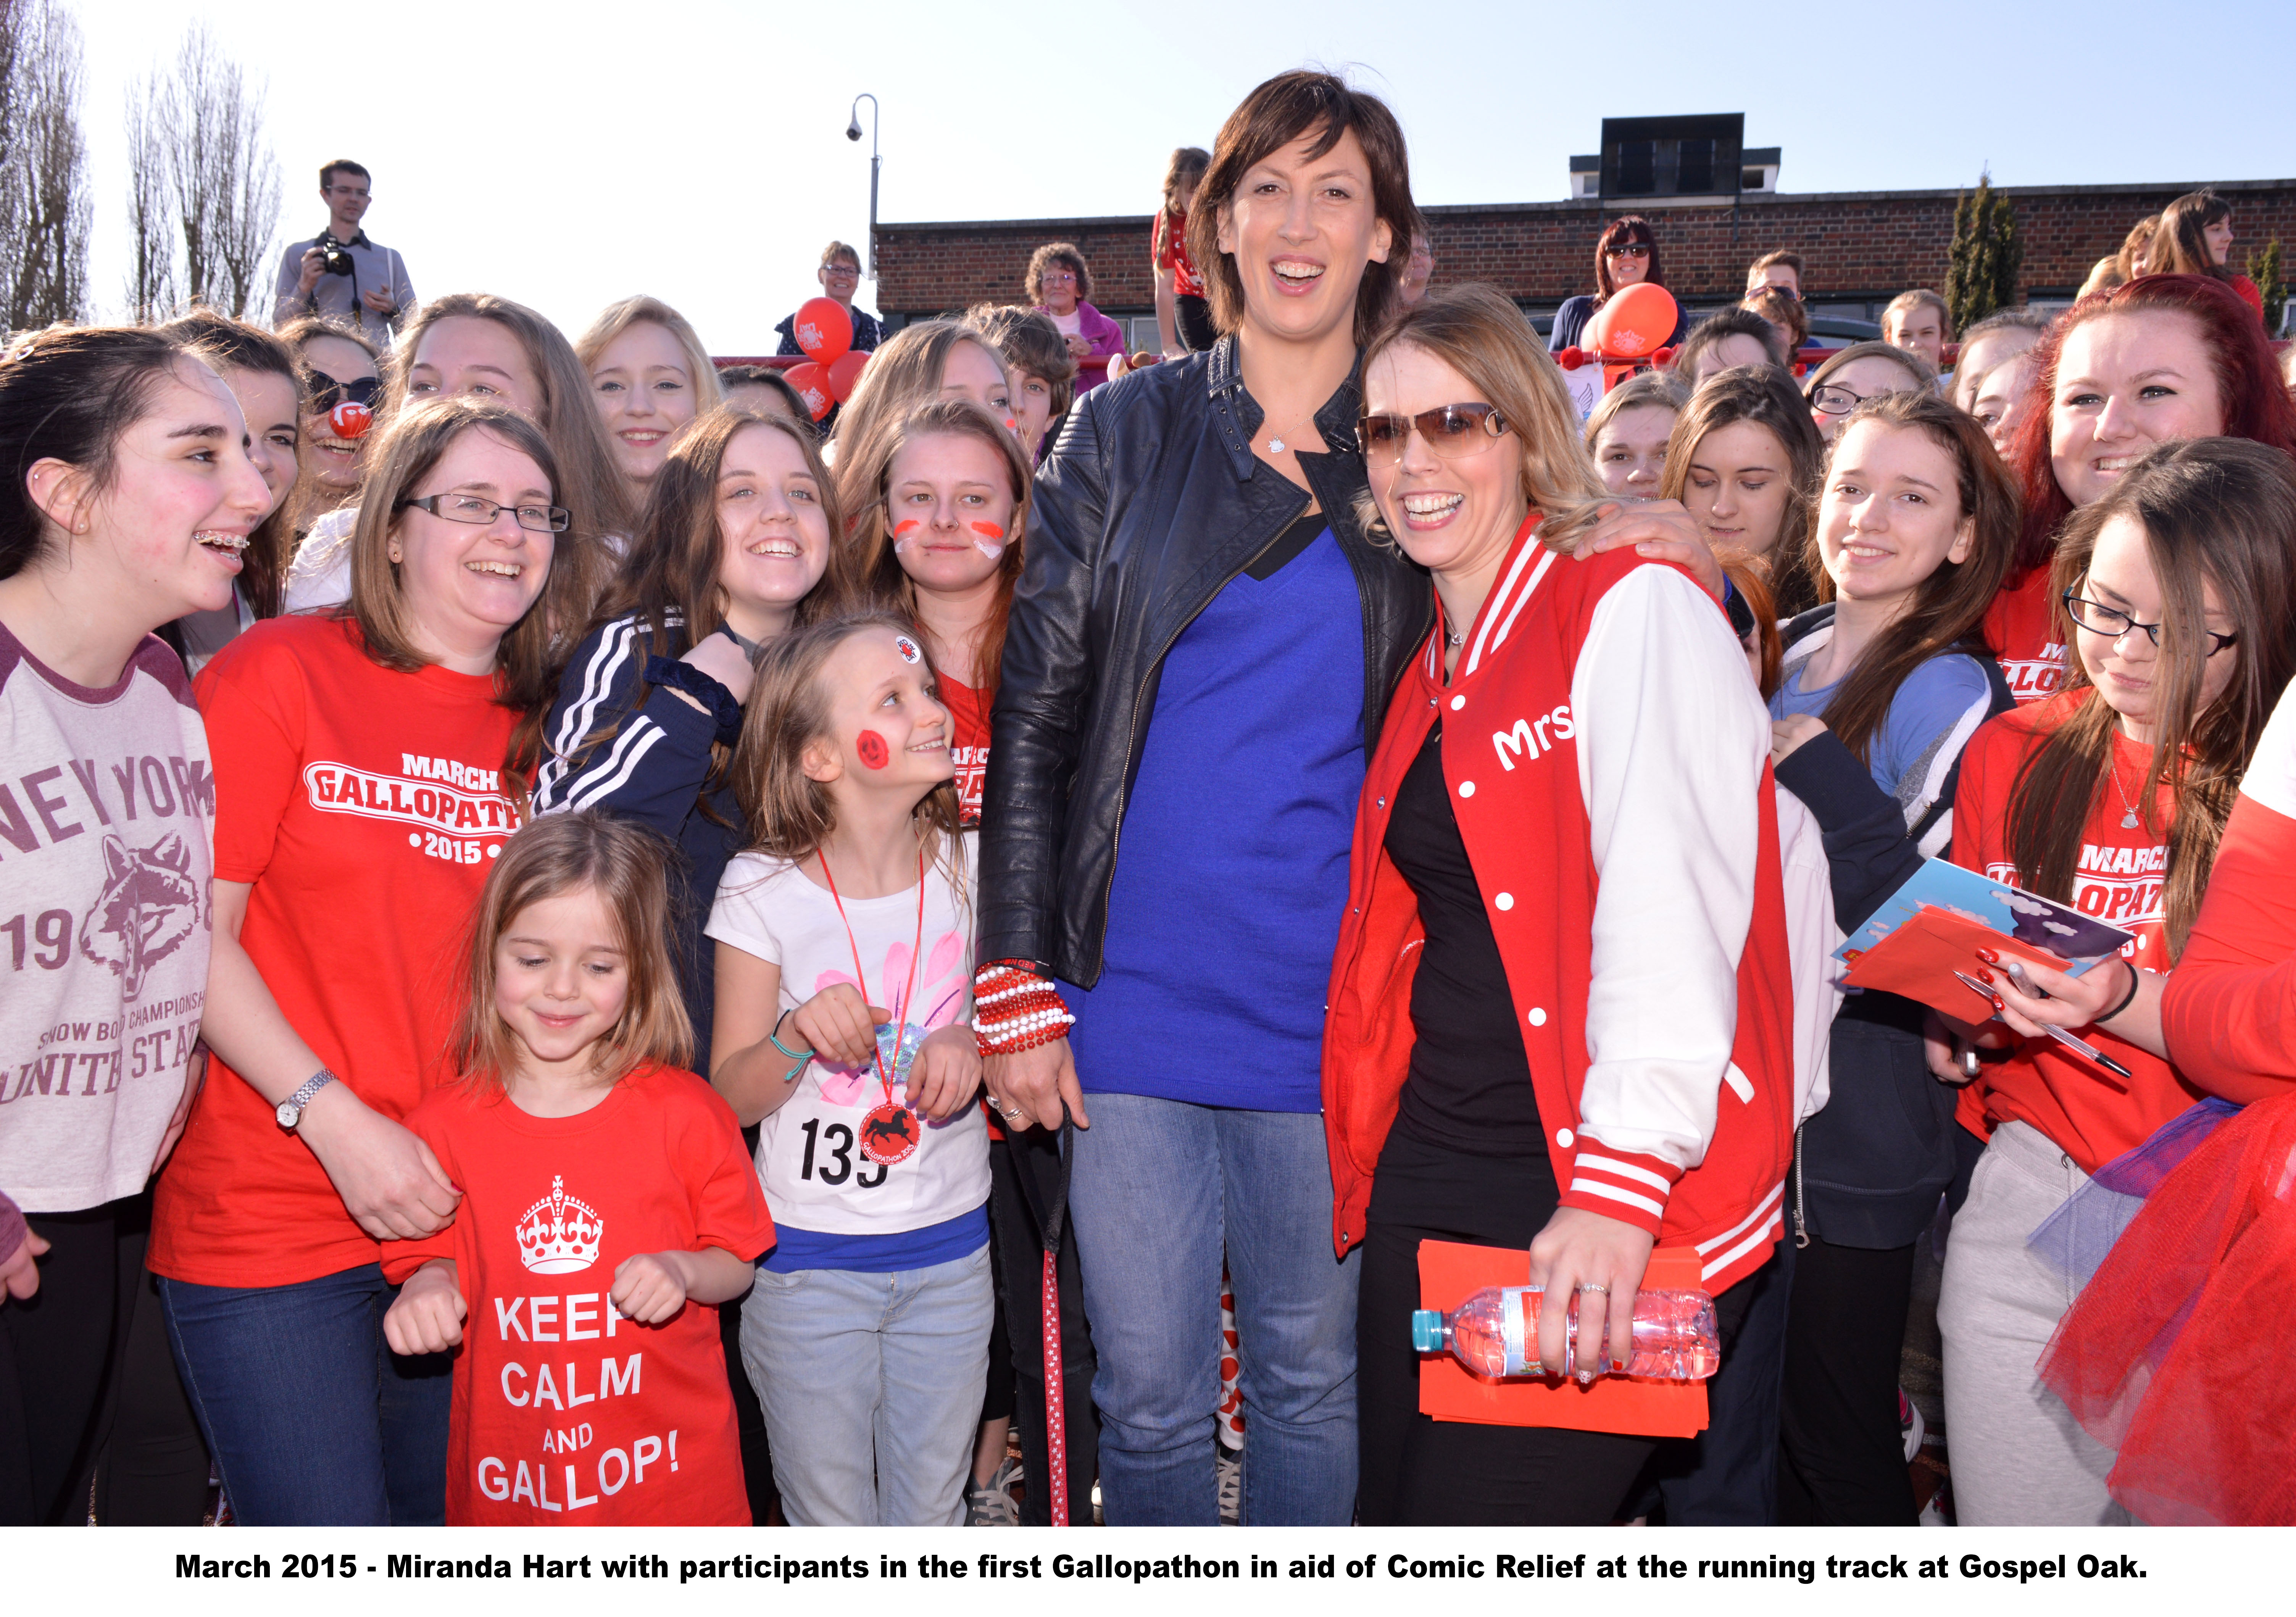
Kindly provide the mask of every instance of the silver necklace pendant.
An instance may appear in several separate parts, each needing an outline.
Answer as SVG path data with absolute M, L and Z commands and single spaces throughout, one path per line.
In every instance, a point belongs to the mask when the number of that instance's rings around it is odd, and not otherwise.
M 1270 453 L 1279 455 L 1285 452 L 1286 446 L 1281 437 L 1271 437 L 1267 444 Z
M 2136 829 L 2139 825 L 2139 817 L 2133 808 L 2128 808 L 2125 813 L 2121 825 L 2124 829 Z

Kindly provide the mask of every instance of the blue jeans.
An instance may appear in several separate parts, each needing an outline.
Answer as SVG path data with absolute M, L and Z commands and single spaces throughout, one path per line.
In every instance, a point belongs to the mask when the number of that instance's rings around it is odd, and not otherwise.
M 398 1292 L 385 1283 L 379 1265 L 369 1265 L 307 1282 L 277 1287 L 218 1288 L 159 1277 L 170 1340 L 184 1385 L 239 1519 L 248 1525 L 443 1525 L 452 1355 L 399 1358 L 385 1344 L 381 1322 Z
M 744 1367 L 761 1401 L 783 1513 L 792 1525 L 960 1525 L 988 1372 L 989 1339 L 996 1307 L 989 1248 L 986 1243 L 967 1256 L 916 1271 L 874 1273 L 822 1268 L 776 1272 L 760 1267 L 742 1311 L 741 1342 Z
M 1224 1247 L 1235 1299 L 1246 1428 L 1241 1518 L 1251 1524 L 1347 1525 L 1352 1517 L 1357 1473 L 1355 1326 L 1359 1262 L 1335 1259 L 1331 1236 L 1332 1197 L 1322 1116 L 1214 1108 L 1152 1097 L 1096 1091 L 1088 1101 L 1092 1128 L 1076 1131 L 1070 1207 L 1098 1363 L 1093 1395 L 1103 1418 L 1101 1467 L 1104 1518 L 1111 1524 L 1218 1524 L 1214 1423 L 1220 1393 L 1219 1281 Z

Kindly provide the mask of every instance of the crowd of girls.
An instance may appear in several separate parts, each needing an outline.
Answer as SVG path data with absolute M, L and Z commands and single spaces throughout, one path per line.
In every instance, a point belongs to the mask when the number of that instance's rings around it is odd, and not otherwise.
M 212 1462 L 239 1521 L 326 1523 L 1205 1523 L 1219 1519 L 1224 1276 L 1239 1340 L 1247 1523 L 1913 1522 L 1898 1370 L 1924 1260 L 1943 1246 L 1944 1426 L 1962 1522 L 2285 1519 L 2286 1421 L 2212 1440 L 2241 1398 L 2285 1413 L 2289 1389 L 2158 1349 L 2296 1268 L 2296 1235 L 2263 1168 L 2287 1133 L 2291 679 L 2296 662 L 2296 414 L 2270 346 L 2196 205 L 2151 233 L 2162 259 L 2051 320 L 2016 311 L 1965 332 L 1949 399 L 1923 354 L 1859 343 L 1792 377 L 1785 293 L 1701 324 L 1674 368 L 1618 385 L 1581 424 L 1549 352 L 1508 300 L 1472 285 L 1400 297 L 1421 220 L 1393 115 L 1332 77 L 1301 71 L 1264 83 L 1168 180 L 1155 250 L 1193 353 L 1078 393 L 1070 259 L 1039 253 L 1043 302 L 908 326 L 880 347 L 826 442 L 769 378 L 721 376 L 676 311 L 643 296 L 611 305 L 577 341 L 506 298 L 456 293 L 422 307 L 389 354 L 320 321 L 266 333 L 217 316 L 26 336 L 0 360 L 0 432 L 19 468 L 0 494 L 0 1521 L 196 1521 Z M 2130 930 L 2129 952 L 2081 976 L 1972 955 L 1997 1014 L 1980 1025 L 1840 984 L 1831 954 L 1924 858 L 1942 856 Z M 1480 1245 L 1577 1313 L 1584 1414 L 1538 1427 L 1433 1419 L 1408 1333 L 1426 1240 Z M 1696 1441 L 1641 1436 L 1601 1392 L 1629 1351 L 1633 1293 L 1662 1268 L 1715 1295 L 1723 1355 Z M 1664 275 L 1648 223 L 1620 218 L 1597 247 L 1601 294 Z M 2087 1301 L 2142 1251 L 2149 1338 Z M 2076 1028 L 2129 1075 L 2109 1084 L 2044 1029 Z M 1563 1362 L 1561 1306 L 1544 1311 L 1535 1357 Z

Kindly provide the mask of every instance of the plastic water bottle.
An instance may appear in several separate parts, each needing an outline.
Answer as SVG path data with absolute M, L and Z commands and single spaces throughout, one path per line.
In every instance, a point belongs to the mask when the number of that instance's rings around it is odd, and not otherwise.
M 1472 1373 L 1492 1379 L 1575 1374 L 1578 1309 L 1570 1309 L 1563 1365 L 1542 1367 L 1536 1363 L 1542 1287 L 1486 1287 L 1468 1296 L 1449 1314 L 1428 1309 L 1414 1311 L 1414 1345 L 1420 1353 L 1450 1352 Z M 1634 1295 L 1633 1353 L 1626 1375 L 1649 1379 L 1702 1380 L 1710 1376 L 1719 1363 L 1718 1334 L 1712 1297 L 1699 1290 L 1640 1290 Z

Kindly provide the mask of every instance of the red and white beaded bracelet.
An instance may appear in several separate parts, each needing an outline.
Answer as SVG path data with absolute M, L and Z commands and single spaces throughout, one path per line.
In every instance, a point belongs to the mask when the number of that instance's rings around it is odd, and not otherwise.
M 974 978 L 974 1032 L 981 1055 L 1015 1053 L 1062 1038 L 1075 1019 L 1052 983 L 1024 962 L 1006 960 L 989 963 L 980 967 Z

